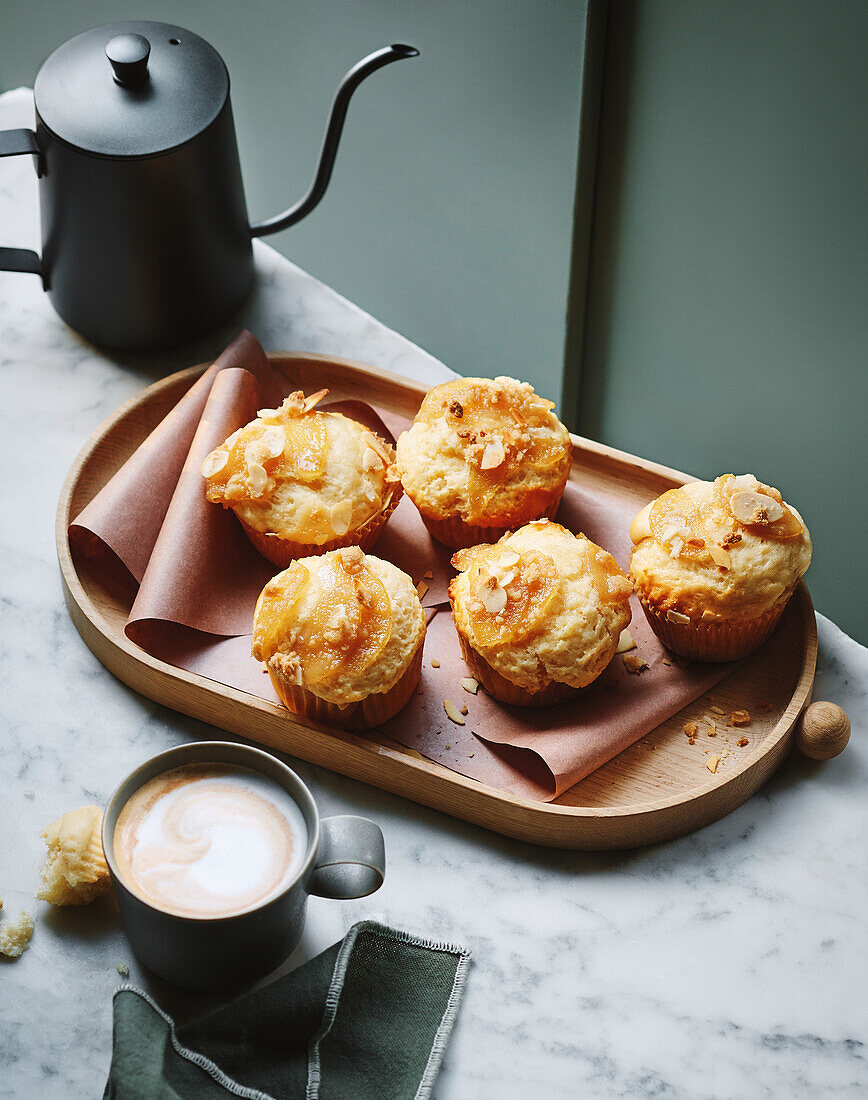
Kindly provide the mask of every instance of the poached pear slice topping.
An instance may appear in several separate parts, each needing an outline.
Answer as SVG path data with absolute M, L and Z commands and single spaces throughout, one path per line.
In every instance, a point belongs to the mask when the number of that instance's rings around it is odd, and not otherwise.
M 429 423 L 444 418 L 458 440 L 469 468 L 468 499 L 471 520 L 482 515 L 504 481 L 515 472 L 518 462 L 540 471 L 548 469 L 563 461 L 564 443 L 545 422 L 555 403 L 536 396 L 531 389 L 514 391 L 494 382 L 488 383 L 478 380 L 457 380 L 434 388 L 426 397 L 420 409 L 419 418 Z
M 700 561 L 707 556 L 706 537 L 702 514 L 697 501 L 680 486 L 664 493 L 653 503 L 648 517 L 650 530 L 654 538 L 672 548 L 676 556 Z
M 580 536 L 584 557 L 600 600 L 603 604 L 624 602 L 632 593 L 632 585 L 621 571 L 615 558 L 609 553 L 588 540 L 585 536 Z
M 293 610 L 308 586 L 310 575 L 306 567 L 295 561 L 289 568 L 276 576 L 265 586 L 257 606 L 252 643 L 252 652 L 255 659 L 267 662 L 277 650 L 281 638 L 286 632 L 286 624 L 291 623 Z
M 739 524 L 753 534 L 779 541 L 800 537 L 803 533 L 803 527 L 800 521 L 785 503 L 778 490 L 752 479 L 753 484 L 749 486 L 743 485 L 743 479 L 728 475 L 723 475 L 715 481 L 715 494 L 718 502 Z
M 521 643 L 538 627 L 559 589 L 559 579 L 554 562 L 548 555 L 532 550 L 516 552 L 511 549 L 503 550 L 497 546 L 482 546 L 459 552 L 452 561 L 456 567 L 469 573 L 471 598 L 468 602 L 468 614 L 476 642 L 484 647 Z M 503 562 L 504 555 L 509 565 Z
M 307 686 L 332 683 L 339 677 L 359 675 L 375 662 L 389 641 L 392 631 L 391 605 L 385 587 L 366 565 L 360 548 L 352 547 L 323 556 L 313 577 L 305 566 L 297 562 L 266 587 L 258 615 L 254 643 L 254 655 L 267 662 L 278 650 L 300 670 L 299 682 Z M 312 585 L 315 601 L 302 618 L 300 605 Z
M 275 477 L 291 478 L 303 483 L 309 483 L 322 477 L 326 468 L 328 442 L 327 415 L 313 411 L 313 406 L 328 391 L 321 391 L 306 400 L 300 392 L 291 394 L 277 410 L 263 409 L 262 417 L 236 432 L 206 457 L 201 467 L 202 476 L 207 480 L 207 498 L 213 502 L 256 500 L 265 495 Z

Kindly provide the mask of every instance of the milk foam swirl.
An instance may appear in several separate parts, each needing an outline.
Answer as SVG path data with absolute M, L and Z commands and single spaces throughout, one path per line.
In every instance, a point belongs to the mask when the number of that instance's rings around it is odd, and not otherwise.
M 120 814 L 113 838 L 114 854 L 122 879 L 150 904 L 178 915 L 218 917 L 246 910 L 273 897 L 292 881 L 303 860 L 307 842 L 306 829 L 300 810 L 285 790 L 272 780 L 245 769 L 205 765 L 176 769 L 150 780 L 131 797 Z

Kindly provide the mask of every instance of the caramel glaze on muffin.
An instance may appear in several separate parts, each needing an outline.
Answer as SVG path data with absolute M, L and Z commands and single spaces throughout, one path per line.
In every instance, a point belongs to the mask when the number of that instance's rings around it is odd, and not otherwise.
M 436 386 L 426 395 L 410 430 L 402 434 L 397 444 L 397 460 L 403 485 L 434 536 L 453 548 L 494 541 L 507 531 L 540 516 L 554 516 L 571 468 L 571 443 L 569 433 L 553 412 L 554 403 L 537 396 L 531 385 L 505 376 L 493 379 L 463 378 Z
M 300 391 L 290 394 L 278 409 L 262 409 L 255 420 L 238 430 L 207 456 L 201 467 L 208 500 L 233 509 L 256 548 L 277 565 L 286 565 L 293 559 L 353 544 L 369 549 L 402 494 L 391 446 L 363 425 L 339 413 L 315 409 L 327 389 L 307 397 Z
M 598 677 L 613 658 L 621 632 L 629 624 L 631 586 L 611 555 L 582 535 L 576 536 L 559 524 L 538 519 L 493 544 L 458 550 L 451 562 L 460 571 L 449 586 L 454 620 L 467 666 L 488 691 L 503 701 L 523 705 L 541 705 L 567 700 Z
M 298 560 L 270 581 L 261 594 L 255 611 L 252 653 L 255 659 L 264 663 L 278 695 L 289 709 L 314 719 L 354 729 L 368 728 L 389 718 L 406 703 L 419 680 L 426 619 L 412 580 L 393 564 L 364 553 L 356 546 Z

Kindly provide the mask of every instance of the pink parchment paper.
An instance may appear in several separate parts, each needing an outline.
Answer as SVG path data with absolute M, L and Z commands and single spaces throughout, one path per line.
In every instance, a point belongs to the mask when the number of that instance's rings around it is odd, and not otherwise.
M 271 701 L 276 701 L 267 676 L 250 654 L 253 609 L 260 590 L 276 570 L 251 545 L 232 512 L 207 502 L 199 467 L 206 454 L 265 406 L 274 407 L 293 389 L 292 380 L 271 365 L 255 338 L 245 332 L 215 361 L 69 527 L 70 542 L 77 564 L 108 571 L 120 564 L 137 590 L 125 632 L 135 643 L 162 660 Z M 411 501 L 403 498 L 373 550 L 428 586 L 423 598 L 429 619 L 420 689 L 402 711 L 382 727 L 391 738 L 456 771 L 521 796 L 548 801 L 563 792 L 719 681 L 730 669 L 725 666 L 663 664 L 665 653 L 636 606 L 630 628 L 648 668 L 639 675 L 628 674 L 619 657 L 577 702 L 539 709 L 508 707 L 480 692 L 466 693 L 459 682 L 466 675 L 448 605 L 449 551 L 431 539 Z M 629 554 L 629 528 L 636 506 L 616 496 L 569 483 L 557 520 L 610 550 L 624 568 Z M 400 417 L 358 401 L 327 401 L 321 404 L 357 418 L 390 441 L 409 424 Z M 449 721 L 443 705 L 446 698 L 468 709 L 465 727 Z

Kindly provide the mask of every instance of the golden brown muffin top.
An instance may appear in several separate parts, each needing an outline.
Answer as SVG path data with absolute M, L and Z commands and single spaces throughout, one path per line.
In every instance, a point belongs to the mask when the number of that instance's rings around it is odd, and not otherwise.
M 571 460 L 570 434 L 553 412 L 554 403 L 538 396 L 531 385 L 508 377 L 458 379 L 434 387 L 425 397 L 411 429 L 398 440 L 398 463 L 404 488 L 424 515 L 437 520 L 459 515 L 464 522 L 486 526 L 516 526 L 544 512 L 551 491 L 559 492 L 568 478 Z
M 811 541 L 807 528 L 796 510 L 784 502 L 778 490 L 758 481 L 753 475 L 724 474 L 712 482 L 697 481 L 668 491 L 645 507 L 634 520 L 630 532 L 634 547 L 631 559 L 631 576 L 637 589 L 653 607 L 710 620 L 761 615 L 789 593 L 807 569 L 811 559 Z

